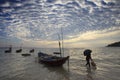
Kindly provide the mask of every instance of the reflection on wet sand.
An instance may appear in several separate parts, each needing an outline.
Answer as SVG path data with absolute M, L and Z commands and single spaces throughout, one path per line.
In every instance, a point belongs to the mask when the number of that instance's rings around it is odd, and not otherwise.
M 86 67 L 87 71 L 86 69 L 87 74 L 86 75 L 86 79 L 84 80 L 96 80 L 94 78 L 96 70 L 96 68 L 94 67 Z
M 62 80 L 70 80 L 70 74 L 68 70 L 67 70 L 63 67 L 52 67 L 44 65 L 45 68 L 48 69 L 49 73 L 52 73 L 56 75 L 54 77 L 58 76 L 57 77 L 57 79 Z

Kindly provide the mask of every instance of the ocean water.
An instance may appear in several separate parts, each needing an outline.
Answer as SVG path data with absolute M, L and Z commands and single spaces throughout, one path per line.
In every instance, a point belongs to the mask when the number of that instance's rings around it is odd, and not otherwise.
M 21 53 L 17 53 L 14 51 L 18 48 L 13 48 L 12 51 L 12 53 L 4 53 L 4 51 L 8 48 L 0 48 L 0 80 L 119 80 L 120 78 L 120 48 L 109 47 L 106 47 L 102 48 L 90 48 L 92 51 L 92 57 L 96 64 L 97 64 L 97 68 L 96 69 L 92 67 L 90 68 L 86 67 L 85 64 L 86 64 L 85 57 L 83 54 L 84 48 L 83 49 L 77 48 L 64 49 L 65 56 L 69 55 L 70 56 L 70 60 L 69 65 L 68 67 L 67 61 L 63 66 L 64 67 L 49 67 L 42 64 L 38 63 L 37 58 L 37 53 L 40 51 L 47 52 L 45 53 L 51 54 L 55 51 L 57 51 L 60 49 L 40 49 L 36 48 L 34 53 L 31 53 L 31 56 L 25 57 L 21 56 L 22 53 L 29 53 L 30 48 L 24 48 L 22 52 Z

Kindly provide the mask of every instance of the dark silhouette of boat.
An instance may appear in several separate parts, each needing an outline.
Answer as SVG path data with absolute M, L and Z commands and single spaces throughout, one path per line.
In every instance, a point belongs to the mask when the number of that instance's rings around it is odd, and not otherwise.
M 22 49 L 18 49 L 17 51 L 16 49 L 16 53 L 18 53 L 22 52 Z
M 5 53 L 11 53 L 12 51 L 12 47 L 10 46 L 8 50 L 5 50 Z
M 33 53 L 34 51 L 34 49 L 32 49 L 28 52 Z
M 38 55 L 38 61 L 45 64 L 49 66 L 62 66 L 69 58 L 69 56 L 65 57 L 60 57 L 46 54 L 46 53 L 39 52 Z
M 20 55 L 24 56 L 31 56 L 31 54 L 27 53 L 25 53 Z
M 54 52 L 54 54 L 59 54 L 60 56 L 60 57 L 52 55 L 49 55 L 45 53 L 41 52 L 38 53 L 38 61 L 45 64 L 49 66 L 58 66 L 58 67 L 63 65 L 67 60 L 68 62 L 68 68 L 69 66 L 69 56 L 64 57 L 64 53 L 63 42 L 63 33 L 61 28 L 62 35 L 60 37 L 60 34 L 58 34 L 59 41 L 58 39 L 59 48 L 60 52 Z M 62 39 L 59 38 L 62 36 Z M 61 43 L 62 43 L 62 44 L 61 45 Z M 63 54 L 63 55 L 62 56 L 62 54 Z

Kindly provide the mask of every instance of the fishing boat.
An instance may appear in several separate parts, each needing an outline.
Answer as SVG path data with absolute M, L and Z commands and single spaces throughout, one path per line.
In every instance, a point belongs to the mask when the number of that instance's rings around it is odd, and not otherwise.
M 38 61 L 45 64 L 49 66 L 62 66 L 68 59 L 69 61 L 69 56 L 65 57 L 60 57 L 52 55 L 49 55 L 45 53 L 41 52 L 39 52 L 38 55 Z
M 11 53 L 12 51 L 12 46 L 10 46 L 8 50 L 5 50 L 5 53 Z
M 31 54 L 27 53 L 25 53 L 20 55 L 24 56 L 31 56 Z
M 33 53 L 34 51 L 34 49 L 32 49 L 28 52 Z
M 22 49 L 18 49 L 17 51 L 16 49 L 16 53 L 18 53 L 22 52 Z
M 16 50 L 16 53 L 21 53 L 22 51 L 22 43 L 20 47 L 20 48 Z
M 69 65 L 69 56 L 64 57 L 64 53 L 63 44 L 63 33 L 61 28 L 62 36 L 62 39 L 60 39 L 61 36 L 58 34 L 59 41 L 58 39 L 59 48 L 59 52 L 52 52 L 55 54 L 61 55 L 59 56 L 49 55 L 45 53 L 41 52 L 38 53 L 38 58 L 39 60 L 38 61 L 47 65 L 52 66 L 62 66 L 67 60 L 68 62 L 68 67 Z M 62 44 L 61 45 L 61 43 L 62 43 Z

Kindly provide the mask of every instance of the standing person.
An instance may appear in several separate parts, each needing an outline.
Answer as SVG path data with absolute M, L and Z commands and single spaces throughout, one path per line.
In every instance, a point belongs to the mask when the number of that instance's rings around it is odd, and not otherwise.
M 86 63 L 87 61 L 86 66 L 89 65 L 90 68 L 91 64 L 90 66 L 90 60 L 92 60 L 91 55 L 92 50 L 88 49 L 87 48 L 84 52 L 84 56 L 86 56 Z

